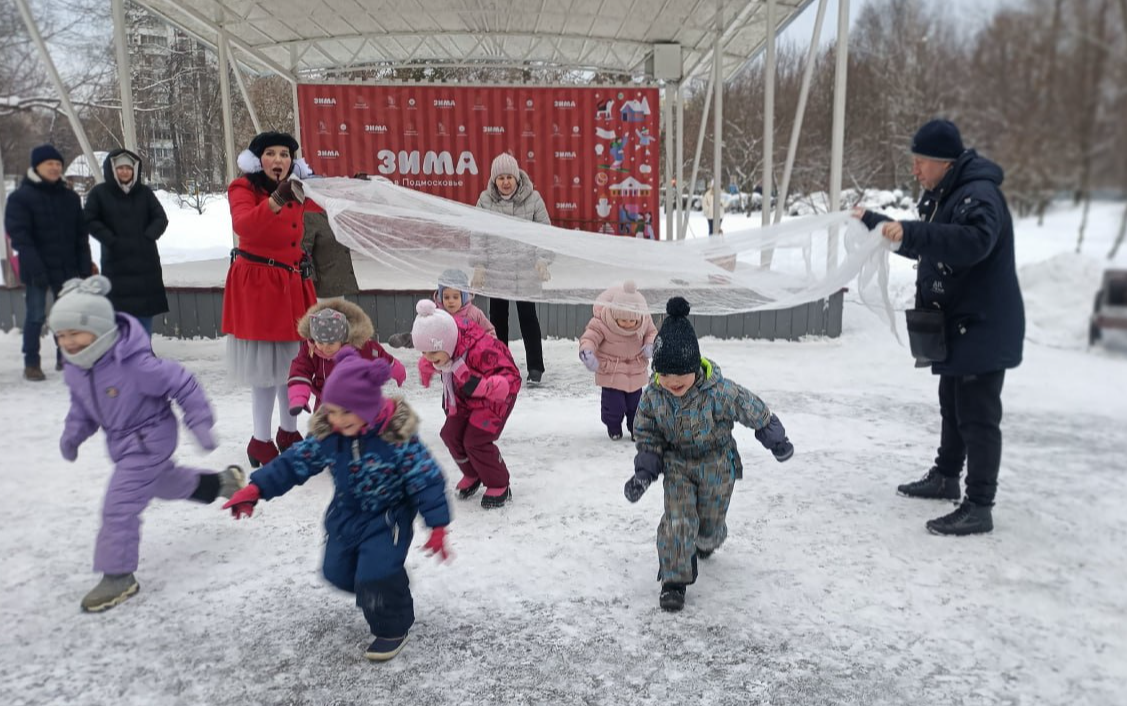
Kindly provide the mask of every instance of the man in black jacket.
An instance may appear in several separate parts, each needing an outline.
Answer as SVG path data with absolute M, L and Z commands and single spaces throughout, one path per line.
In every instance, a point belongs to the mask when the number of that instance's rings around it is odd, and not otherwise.
M 948 120 L 933 120 L 921 127 L 912 141 L 913 173 L 925 191 L 918 206 L 921 220 L 897 222 L 872 212 L 855 211 L 870 229 L 879 226 L 884 237 L 893 242 L 897 254 L 917 260 L 916 309 L 941 313 L 946 356 L 927 361 L 938 378 L 942 437 L 934 465 L 921 480 L 899 486 L 898 491 L 907 497 L 952 500 L 961 499 L 959 477 L 965 460 L 967 471 L 965 497 L 956 511 L 926 523 L 931 532 L 948 536 L 990 532 L 1002 446 L 1000 426 L 1002 415 L 1001 393 L 1006 370 L 1021 364 L 1024 334 L 1024 306 L 1016 273 L 1012 219 L 1000 187 L 1004 174 L 999 166 L 964 147 L 957 127 Z
M 26 314 L 23 333 L 24 378 L 30 381 L 41 381 L 45 379 L 40 360 L 40 338 L 46 315 L 46 297 L 49 289 L 56 298 L 64 282 L 70 278 L 91 276 L 91 255 L 80 197 L 70 189 L 63 179 L 63 157 L 52 144 L 36 146 L 31 153 L 31 165 L 20 187 L 9 196 L 5 214 L 5 228 L 19 257 L 20 276 L 25 286 Z M 61 356 L 56 353 L 56 369 L 61 369 Z
M 95 186 L 88 194 L 85 207 L 85 217 L 90 234 L 102 244 L 101 273 L 110 279 L 112 286 L 109 297 L 114 309 L 135 316 L 151 336 L 154 317 L 169 310 L 157 242 L 168 226 L 168 220 L 162 205 L 149 187 L 141 182 L 142 161 L 139 156 L 126 149 L 116 149 L 108 154 L 103 163 L 104 183 Z

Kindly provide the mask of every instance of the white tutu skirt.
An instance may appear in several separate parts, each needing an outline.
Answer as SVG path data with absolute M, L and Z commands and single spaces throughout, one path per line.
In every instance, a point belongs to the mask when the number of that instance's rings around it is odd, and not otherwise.
M 238 339 L 229 334 L 226 338 L 226 354 L 229 380 L 237 384 L 255 387 L 273 387 L 286 384 L 289 377 L 290 365 L 300 349 L 300 341 L 263 341 Z

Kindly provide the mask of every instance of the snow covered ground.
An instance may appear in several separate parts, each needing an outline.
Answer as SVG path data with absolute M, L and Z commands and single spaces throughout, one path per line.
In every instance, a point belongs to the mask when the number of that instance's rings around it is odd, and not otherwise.
M 487 514 L 474 503 L 456 505 L 451 535 L 455 559 L 442 565 L 416 551 L 408 559 L 418 619 L 405 651 L 389 664 L 371 665 L 361 655 L 370 638 L 359 609 L 320 578 L 321 514 L 331 494 L 330 478 L 317 478 L 238 524 L 214 506 L 158 502 L 145 515 L 138 596 L 103 615 L 82 615 L 77 603 L 98 578 L 89 571 L 102 494 L 110 471 L 100 434 L 85 444 L 75 465 L 62 461 L 56 448 L 68 397 L 57 373 L 37 386 L 20 380 L 19 334 L 0 334 L 0 427 L 7 430 L 0 475 L 0 590 L 0 703 L 7 705 L 484 704 L 1065 704 L 1122 705 L 1127 688 L 1127 522 L 1123 453 L 1127 446 L 1127 346 L 1086 350 L 1086 314 L 1123 204 L 1096 204 L 1084 255 L 1072 255 L 1078 213 L 1061 207 L 1042 226 L 1020 222 L 1017 247 L 1029 321 L 1025 363 L 1006 377 L 1005 453 L 993 535 L 961 539 L 931 537 L 922 524 L 951 505 L 900 498 L 893 488 L 927 470 L 939 436 L 935 378 L 918 369 L 875 315 L 850 299 L 842 338 L 781 342 L 703 340 L 701 349 L 731 377 L 761 394 L 784 421 L 798 452 L 780 465 L 742 427 L 736 432 L 747 468 L 731 506 L 729 541 L 703 566 L 681 615 L 658 610 L 654 532 L 662 509 L 659 486 L 633 506 L 621 496 L 633 459 L 629 443 L 608 441 L 598 418 L 598 394 L 571 341 L 548 341 L 546 385 L 522 392 L 500 445 L 513 473 L 514 503 Z M 196 372 L 218 411 L 222 446 L 207 457 L 186 440 L 180 460 L 214 468 L 245 460 L 250 395 L 225 383 L 221 342 L 156 338 L 155 349 Z M 423 436 L 449 473 L 455 467 L 437 435 L 442 421 L 437 390 L 423 390 L 412 377 L 402 392 L 423 417 Z M 901 307 L 911 294 L 912 263 L 894 257 L 893 293 Z M 201 234 L 175 221 L 167 247 Z

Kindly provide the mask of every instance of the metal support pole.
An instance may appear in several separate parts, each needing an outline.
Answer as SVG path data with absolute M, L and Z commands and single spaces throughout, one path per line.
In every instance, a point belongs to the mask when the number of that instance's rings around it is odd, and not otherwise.
M 839 0 L 839 8 L 836 49 L 835 81 L 832 126 L 830 202 L 827 210 L 834 211 L 839 210 L 842 185 L 845 114 L 848 58 L 849 10 L 849 0 Z M 827 271 L 831 271 L 837 264 L 839 232 L 837 227 L 830 230 L 827 257 Z
M 776 0 L 767 0 L 766 21 L 767 29 L 765 71 L 763 154 L 763 170 L 761 182 L 761 226 L 770 225 L 771 213 L 770 203 L 773 190 L 773 141 L 776 79 L 776 61 L 775 22 Z M 761 267 L 770 268 L 773 258 L 773 249 L 765 249 L 760 253 Z
M 257 113 L 245 84 L 244 78 L 236 60 L 234 59 L 233 52 L 229 56 L 231 70 L 235 77 L 237 86 L 242 96 L 256 134 L 262 132 L 261 125 Z
M 104 182 L 101 165 L 97 164 L 92 147 L 70 99 L 69 93 L 59 74 L 42 37 L 26 0 L 15 0 L 17 6 L 28 30 L 30 36 L 36 46 L 50 78 L 59 96 L 62 105 L 74 132 L 81 145 L 96 183 Z
M 220 31 L 217 38 L 218 54 L 218 65 L 220 85 L 224 146 L 225 150 L 226 178 L 228 182 L 233 181 L 237 175 L 235 146 L 233 132 L 233 127 L 229 71 L 229 43 L 225 32 Z
M 670 82 L 666 82 L 663 92 L 662 118 L 665 130 L 665 174 L 664 178 L 665 186 L 665 239 L 671 239 L 674 225 L 674 175 L 673 104 L 677 90 L 677 84 Z
M 296 80 L 291 84 L 292 93 L 294 132 L 294 136 L 300 145 L 302 141 L 301 138 L 301 130 L 298 95 L 298 84 Z M 298 60 L 296 45 L 291 45 L 290 49 L 291 69 L 292 74 L 296 77 Z
M 677 215 L 677 239 L 683 239 L 685 225 L 687 218 L 685 211 L 686 203 L 682 196 L 685 187 L 684 174 L 684 87 L 679 83 L 676 92 L 676 123 L 677 127 L 676 142 L 676 157 L 677 191 L 676 201 Z M 673 239 L 674 233 L 669 233 L 669 239 Z
M 723 0 L 717 0 L 716 19 L 716 33 L 714 42 L 713 61 L 713 88 L 715 92 L 715 109 L 713 115 L 714 126 L 713 175 L 713 214 L 714 232 L 719 235 L 723 211 L 721 194 L 722 183 L 723 105 L 722 49 L 723 23 Z
M 701 116 L 701 123 L 699 128 L 690 182 L 688 186 L 688 202 L 687 210 L 691 211 L 692 190 L 695 186 L 698 175 L 700 158 L 703 147 L 703 142 L 713 95 L 713 84 L 716 79 L 716 72 L 711 72 L 710 81 L 705 98 L 705 102 Z M 682 223 L 680 229 L 678 239 L 685 239 L 688 222 L 687 216 Z
M 124 6 L 124 0 L 112 0 L 112 12 L 121 109 L 121 119 L 124 145 L 126 149 L 137 152 L 138 148 L 131 81 L 131 64 L 126 44 L 126 24 Z
M 791 133 L 782 181 L 779 190 L 775 215 L 775 223 L 781 222 L 789 189 L 789 183 L 798 146 L 812 74 L 818 49 L 818 42 L 827 5 L 827 0 L 820 0 L 808 53 Z

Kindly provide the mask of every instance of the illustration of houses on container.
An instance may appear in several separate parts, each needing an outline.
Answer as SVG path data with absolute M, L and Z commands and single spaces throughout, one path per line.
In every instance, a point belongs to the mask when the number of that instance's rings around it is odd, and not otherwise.
M 612 196 L 623 197 L 648 197 L 653 187 L 642 183 L 632 177 L 628 177 L 622 181 L 609 187 Z
M 650 112 L 647 98 L 644 97 L 640 100 L 635 100 L 625 101 L 620 109 L 620 117 L 623 122 L 641 123 L 645 121 Z

